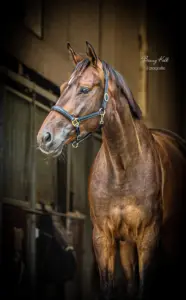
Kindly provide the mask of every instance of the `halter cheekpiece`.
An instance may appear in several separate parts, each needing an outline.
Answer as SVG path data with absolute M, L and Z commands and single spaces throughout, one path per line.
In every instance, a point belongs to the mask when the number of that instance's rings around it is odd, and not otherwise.
M 73 148 L 77 148 L 79 145 L 79 144 L 92 135 L 92 132 L 87 133 L 85 136 L 81 137 L 80 134 L 80 122 L 99 116 L 100 116 L 100 120 L 98 129 L 100 129 L 103 127 L 104 121 L 105 112 L 108 100 L 109 100 L 108 89 L 108 73 L 104 64 L 104 62 L 102 62 L 103 67 L 105 84 L 104 91 L 104 95 L 101 107 L 100 107 L 99 111 L 83 116 L 79 117 L 75 117 L 59 106 L 55 105 L 50 109 L 59 113 L 68 119 L 72 124 L 75 128 L 76 132 L 76 139 L 72 142 L 72 146 Z

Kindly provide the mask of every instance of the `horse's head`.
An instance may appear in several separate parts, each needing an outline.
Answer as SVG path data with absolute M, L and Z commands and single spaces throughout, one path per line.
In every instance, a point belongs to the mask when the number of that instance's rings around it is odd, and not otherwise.
M 69 81 L 64 83 L 60 88 L 61 94 L 56 104 L 46 118 L 43 123 L 37 135 L 37 140 L 40 150 L 46 154 L 56 155 L 60 154 L 63 148 L 64 144 L 68 144 L 73 141 L 77 141 L 73 146 L 77 146 L 78 140 L 90 132 L 95 131 L 98 127 L 103 118 L 108 96 L 107 92 L 108 90 L 108 76 L 103 67 L 102 63 L 98 58 L 92 46 L 86 41 L 87 49 L 87 58 L 84 58 L 76 53 L 71 47 L 69 43 L 67 45 L 69 52 L 72 57 L 75 67 Z

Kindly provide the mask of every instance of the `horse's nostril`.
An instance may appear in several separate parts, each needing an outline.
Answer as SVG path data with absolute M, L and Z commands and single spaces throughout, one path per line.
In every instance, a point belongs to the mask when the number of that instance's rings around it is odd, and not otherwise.
M 50 132 L 45 132 L 43 136 L 43 142 L 48 143 L 50 143 L 52 139 L 52 136 Z

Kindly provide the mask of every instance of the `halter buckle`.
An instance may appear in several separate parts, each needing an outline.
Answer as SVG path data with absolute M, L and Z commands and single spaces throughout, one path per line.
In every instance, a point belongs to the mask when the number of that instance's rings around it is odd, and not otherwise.
M 104 123 L 105 109 L 104 111 L 101 107 L 100 111 L 100 115 L 101 119 L 100 120 L 100 124 L 104 124 Z
M 75 127 L 79 127 L 79 123 L 80 124 L 78 119 L 76 118 L 75 117 L 72 121 L 72 125 Z

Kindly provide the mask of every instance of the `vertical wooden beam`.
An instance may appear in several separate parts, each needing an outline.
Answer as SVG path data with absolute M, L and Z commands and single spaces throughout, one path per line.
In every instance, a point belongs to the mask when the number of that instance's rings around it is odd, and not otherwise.
M 148 50 L 147 33 L 147 28 L 146 11 L 147 9 L 146 4 L 146 0 L 142 0 L 141 9 L 140 25 L 139 34 L 139 38 L 140 46 L 139 44 L 140 50 L 139 48 L 140 56 L 139 76 L 139 85 L 138 98 L 138 102 L 142 111 L 144 117 L 146 117 L 147 113 L 147 67 L 145 58 L 148 54 Z
M 100 0 L 99 9 L 99 57 L 108 63 L 115 68 L 116 67 L 115 62 L 115 48 L 117 42 L 118 44 L 118 41 L 116 37 L 116 23 L 117 13 L 116 8 L 118 4 L 117 1 Z
M 70 187 L 71 179 L 71 145 L 67 146 L 67 178 L 66 195 L 66 212 L 69 212 L 70 210 L 70 195 L 71 191 Z M 70 223 L 71 219 L 67 217 L 66 220 L 66 226 L 68 233 L 70 230 Z
M 0 82 L 0 266 L 2 263 L 2 208 L 3 190 L 3 149 L 3 128 L 4 130 L 3 126 L 4 122 L 3 121 L 4 100 L 5 96 L 5 92 L 3 82 Z
M 103 15 L 102 11 L 103 7 L 103 0 L 99 0 L 98 5 L 98 55 L 101 59 L 102 55 L 102 19 Z
M 31 299 L 35 299 L 36 277 L 36 240 L 35 236 L 36 224 L 36 215 L 34 214 L 28 214 L 27 221 L 28 228 L 27 253 L 27 259 L 29 271 L 30 279 L 31 293 Z M 30 156 L 30 194 L 29 205 L 31 209 L 35 209 L 36 205 L 36 138 L 35 117 L 35 94 L 33 97 L 33 101 L 31 105 L 31 114 L 30 135 L 31 139 Z

